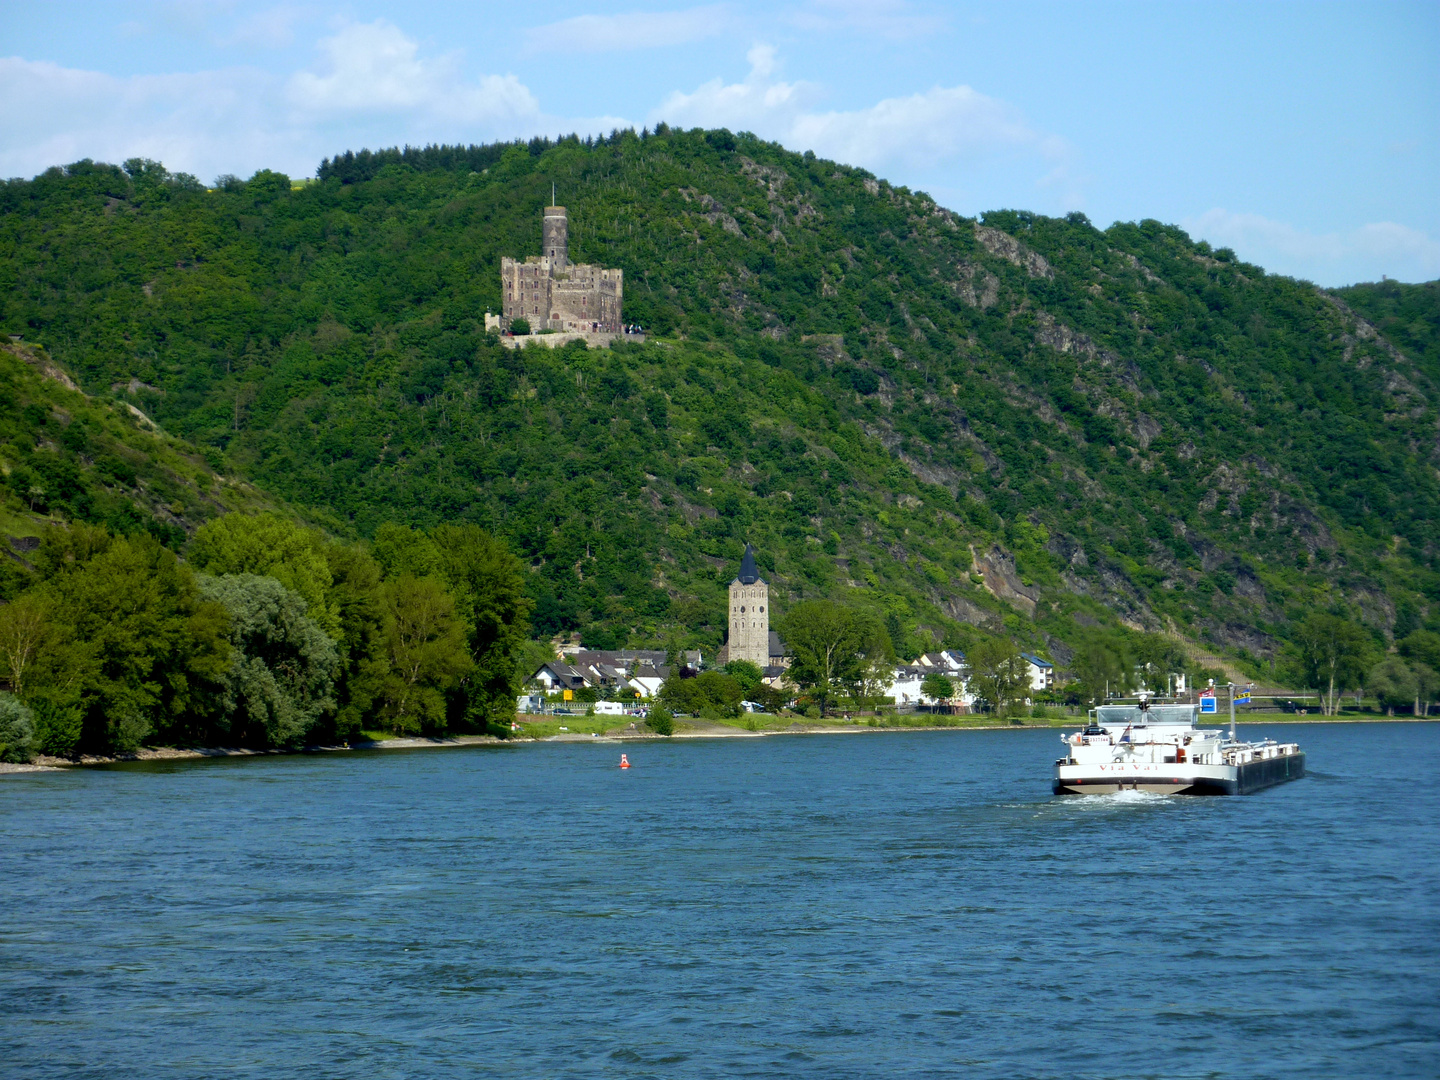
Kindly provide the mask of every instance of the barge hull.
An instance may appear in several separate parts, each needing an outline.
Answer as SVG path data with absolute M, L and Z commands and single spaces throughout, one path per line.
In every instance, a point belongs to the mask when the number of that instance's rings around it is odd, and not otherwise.
M 1198 778 L 1193 794 L 1245 795 L 1254 793 L 1275 785 L 1303 777 L 1305 773 L 1305 754 L 1301 752 L 1273 758 L 1253 761 L 1234 767 L 1229 771 L 1235 774 L 1232 778 Z
M 1124 790 L 1136 790 L 1159 794 L 1218 795 L 1240 795 L 1251 794 L 1275 785 L 1303 777 L 1305 773 L 1305 754 L 1301 752 L 1249 762 L 1236 766 L 1204 766 L 1183 770 L 1190 775 L 1175 776 L 1151 770 L 1105 775 L 1072 766 L 1058 766 L 1053 788 L 1054 794 L 1104 795 Z

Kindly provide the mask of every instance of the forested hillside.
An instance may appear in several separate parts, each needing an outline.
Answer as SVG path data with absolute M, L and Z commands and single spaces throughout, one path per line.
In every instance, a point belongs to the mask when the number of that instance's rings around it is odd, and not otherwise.
M 51 521 L 82 521 L 124 534 L 147 533 L 172 547 L 180 547 L 199 524 L 228 511 L 266 509 L 274 503 L 251 486 L 219 476 L 199 450 L 167 436 L 139 409 L 105 398 L 98 400 L 83 394 L 43 350 L 8 339 L 0 347 L 0 471 L 8 497 L 0 510 L 0 528 L 9 551 L 0 554 L 0 601 L 8 600 L 23 578 L 27 552 L 36 548 Z
M 365 538 L 382 522 L 477 523 L 506 537 L 529 566 L 537 633 L 577 628 L 595 645 L 721 640 L 725 587 L 749 538 L 782 607 L 813 596 L 839 597 L 883 613 L 898 652 L 1002 631 L 1065 662 L 1078 640 L 1120 625 L 1173 632 L 1261 671 L 1307 613 L 1329 610 L 1362 621 L 1378 646 L 1440 620 L 1436 287 L 1350 289 L 1342 299 L 1249 265 L 1152 220 L 1097 230 L 1079 213 L 1060 220 L 1007 210 L 968 220 L 869 175 L 740 134 L 664 131 L 602 140 L 342 155 L 303 186 L 272 172 L 206 189 L 149 162 L 75 165 L 0 188 L 0 325 L 42 345 L 90 393 L 120 396 L 276 497 L 313 508 L 333 530 Z M 485 310 L 500 311 L 498 259 L 535 253 L 552 182 L 571 216 L 571 258 L 624 268 L 626 315 L 652 334 L 645 346 L 507 350 L 482 332 Z

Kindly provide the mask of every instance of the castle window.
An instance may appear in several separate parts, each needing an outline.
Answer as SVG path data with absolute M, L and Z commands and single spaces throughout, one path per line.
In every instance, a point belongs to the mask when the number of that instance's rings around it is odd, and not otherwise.
M 740 608 L 740 612 L 743 613 L 745 612 L 745 607 L 742 605 Z

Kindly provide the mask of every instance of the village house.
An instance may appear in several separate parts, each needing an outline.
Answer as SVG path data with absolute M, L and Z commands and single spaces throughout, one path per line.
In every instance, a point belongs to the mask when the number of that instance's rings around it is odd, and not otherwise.
M 891 698 L 897 706 L 919 705 L 932 706 L 942 703 L 923 693 L 921 687 L 926 676 L 934 674 L 943 674 L 956 684 L 957 694 L 947 703 L 955 705 L 962 711 L 969 711 L 973 706 L 975 698 L 969 691 L 966 678 L 964 654 L 957 651 L 943 650 L 924 654 L 910 664 L 897 666 L 889 683 L 881 692 Z
M 643 698 L 653 697 L 671 672 L 665 652 L 656 650 L 582 650 L 566 651 L 566 659 L 548 661 L 540 666 L 528 681 L 538 684 L 548 693 L 566 690 L 594 689 L 604 692 L 612 692 L 628 688 Z M 697 649 L 682 653 L 682 667 L 698 672 L 702 662 L 702 654 Z
M 1054 668 L 1052 663 L 1039 657 L 1026 653 L 1020 653 L 1021 657 L 1025 660 L 1028 666 L 1029 684 L 1029 690 L 1036 692 L 1040 692 L 1053 690 L 1055 685 Z

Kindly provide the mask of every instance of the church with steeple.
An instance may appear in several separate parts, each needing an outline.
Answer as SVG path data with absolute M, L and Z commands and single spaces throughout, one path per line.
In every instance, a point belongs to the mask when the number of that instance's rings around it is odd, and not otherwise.
M 764 671 L 773 671 L 785 665 L 784 647 L 778 634 L 770 630 L 770 607 L 767 583 L 760 577 L 753 546 L 747 543 L 738 575 L 729 585 L 729 600 L 728 643 L 722 651 L 721 663 L 733 660 L 746 660 L 754 663 Z

